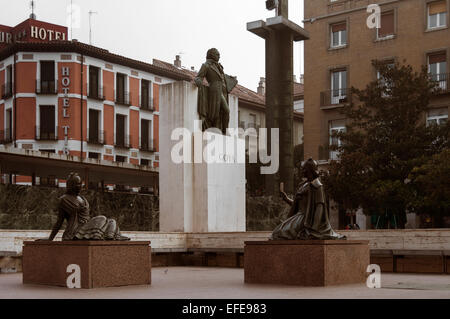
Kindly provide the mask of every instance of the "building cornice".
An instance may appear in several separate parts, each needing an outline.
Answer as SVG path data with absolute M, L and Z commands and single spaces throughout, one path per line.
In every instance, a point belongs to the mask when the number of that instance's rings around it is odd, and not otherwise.
M 107 50 L 93 46 L 78 42 L 70 41 L 53 41 L 51 42 L 42 43 L 34 42 L 17 42 L 7 47 L 0 51 L 0 61 L 20 52 L 53 52 L 76 53 L 100 59 L 110 63 L 114 63 L 134 69 L 177 80 L 181 80 L 190 81 L 190 77 L 179 72 L 175 72 L 156 66 L 152 64 L 132 59 L 119 55 L 111 53 Z

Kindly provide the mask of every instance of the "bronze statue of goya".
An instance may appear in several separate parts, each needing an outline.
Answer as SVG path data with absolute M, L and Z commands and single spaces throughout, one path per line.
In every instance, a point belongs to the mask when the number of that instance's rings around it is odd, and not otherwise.
M 271 237 L 272 240 L 344 240 L 346 237 L 334 231 L 330 223 L 324 188 L 320 180 L 317 162 L 310 158 L 302 166 L 303 173 L 306 178 L 305 182 L 301 183 L 296 192 L 294 199 L 290 199 L 283 189 L 281 189 L 281 194 L 283 198 L 291 207 L 290 212 L 287 219 L 274 230 Z
M 225 135 L 226 131 L 229 126 L 230 114 L 228 95 L 237 84 L 237 78 L 226 75 L 223 67 L 219 62 L 220 58 L 220 54 L 218 50 L 214 48 L 207 51 L 207 61 L 203 64 L 194 81 L 198 88 L 198 112 L 203 124 L 202 130 L 205 131 L 211 128 L 217 128 Z M 208 86 L 203 85 L 203 80 L 206 78 Z
M 114 219 L 109 219 L 104 216 L 98 216 L 91 218 L 90 213 L 89 204 L 85 197 L 81 196 L 82 181 L 80 176 L 75 173 L 71 173 L 66 181 L 67 189 L 66 194 L 59 199 L 58 212 L 58 218 L 53 228 L 48 240 L 53 241 L 66 219 L 67 223 L 66 228 L 63 234 L 63 241 L 84 240 L 90 240 L 125 241 L 130 239 L 121 235 L 118 225 Z

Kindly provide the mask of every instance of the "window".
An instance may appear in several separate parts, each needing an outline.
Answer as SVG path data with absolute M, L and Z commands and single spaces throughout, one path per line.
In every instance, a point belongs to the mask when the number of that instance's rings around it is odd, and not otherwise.
M 127 92 L 126 91 L 126 75 L 118 73 L 116 75 L 116 102 L 120 104 L 129 105 L 129 96 Z
M 128 147 L 129 143 L 128 139 L 126 135 L 126 121 L 127 117 L 125 115 L 117 114 L 116 115 L 116 143 L 115 145 L 119 147 Z
M 300 101 L 295 101 L 294 104 L 294 110 L 298 112 L 304 112 L 304 100 L 298 100 Z
M 55 125 L 55 105 L 40 105 L 39 110 L 40 108 L 40 125 L 36 131 L 37 137 L 36 135 L 36 140 L 57 140 Z
M 151 160 L 145 159 L 141 159 L 140 161 L 140 165 L 145 166 L 151 167 L 152 166 L 151 164 Z
M 92 66 L 89 66 L 89 90 L 88 94 L 90 98 L 99 99 L 103 99 L 103 94 L 102 90 L 100 86 L 100 69 L 96 67 Z
M 38 79 L 37 88 L 37 93 L 44 94 L 56 94 L 55 70 L 55 62 L 53 61 L 41 61 L 40 64 L 40 75 L 41 77 L 40 82 Z
M 441 1 L 437 1 L 429 3 L 427 7 L 428 13 L 428 28 L 430 29 L 442 27 L 445 27 L 447 23 L 446 24 L 447 14 L 447 7 L 446 2 L 447 1 L 443 0 Z
M 391 38 L 394 36 L 395 32 L 395 18 L 394 11 L 389 11 L 391 12 L 382 13 L 381 18 L 381 28 L 377 29 L 377 38 L 380 39 L 386 39 Z
M 336 120 L 334 121 L 330 121 L 329 135 L 330 137 L 330 147 L 336 148 L 342 146 L 342 143 L 339 137 L 336 136 L 336 134 L 345 132 L 346 128 L 345 127 L 345 120 Z M 338 160 L 339 151 L 337 150 L 331 150 L 330 153 L 330 159 L 334 160 Z
M 346 102 L 347 94 L 347 71 L 345 70 L 336 70 L 338 71 L 333 71 L 331 74 L 331 86 L 332 90 L 331 95 L 331 104 L 337 104 L 344 103 Z
M 434 109 L 429 111 L 427 115 L 427 126 L 436 125 L 444 125 L 447 123 L 448 119 L 448 108 L 443 108 L 439 109 Z
M 387 85 L 385 78 L 382 77 L 380 72 L 381 71 L 377 70 L 377 79 L 378 79 L 381 86 Z M 391 62 L 387 62 L 383 63 L 389 68 L 393 68 L 395 64 L 394 63 L 393 61 L 389 61 Z M 385 97 L 389 95 L 390 93 L 390 86 L 386 88 L 386 92 L 384 92 L 382 93 L 383 97 Z
M 100 153 L 90 152 L 89 151 L 88 158 L 91 159 L 98 159 L 96 160 L 100 159 Z
M 151 82 L 143 79 L 141 82 L 141 108 L 147 110 L 152 110 L 153 108 L 153 101 L 151 95 Z
M 254 114 L 249 114 L 249 119 L 248 128 L 256 128 L 254 129 L 258 128 L 256 126 L 256 115 Z
M 345 46 L 347 43 L 347 26 L 346 22 L 342 22 L 337 24 L 331 25 L 331 47 L 334 48 Z
M 5 130 L 1 132 L 0 141 L 1 144 L 6 144 L 11 142 L 12 140 L 12 111 L 11 109 L 7 109 L 5 113 Z
M 2 90 L 2 98 L 5 99 L 6 99 L 12 96 L 12 84 L 13 76 L 12 65 L 8 65 L 6 69 L 6 81 L 4 85 L 3 83 Z
M 92 143 L 101 144 L 103 143 L 103 135 L 99 128 L 100 128 L 100 111 L 92 109 L 89 109 L 89 117 L 88 138 L 88 142 Z
M 428 70 L 430 74 L 432 80 L 437 82 L 439 88 L 445 90 L 447 89 L 447 63 L 446 52 L 439 52 L 441 53 L 430 54 L 428 57 Z
M 151 121 L 149 120 L 141 119 L 141 150 L 146 151 L 153 151 L 153 141 L 151 138 Z
M 126 156 L 122 156 L 116 155 L 116 162 L 125 163 L 127 163 L 127 158 Z

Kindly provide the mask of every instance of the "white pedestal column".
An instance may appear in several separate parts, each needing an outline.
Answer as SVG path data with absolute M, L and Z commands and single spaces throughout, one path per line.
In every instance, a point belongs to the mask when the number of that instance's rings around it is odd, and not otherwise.
M 161 86 L 160 106 L 160 231 L 165 232 L 238 232 L 245 231 L 245 141 L 238 138 L 209 133 L 203 136 L 211 141 L 201 139 L 200 125 L 194 126 L 199 119 L 197 111 L 197 88 L 192 83 L 184 82 L 176 82 Z M 177 135 L 178 140 L 171 140 L 172 132 L 177 129 L 186 129 L 184 138 L 188 140 L 187 158 L 189 162 L 179 163 L 174 162 L 172 155 L 173 148 L 183 140 Z M 230 95 L 230 128 L 238 128 L 238 98 Z M 194 163 L 194 149 L 204 150 L 208 144 L 217 151 L 205 157 L 201 156 L 196 158 Z M 226 145 L 225 149 L 219 149 L 218 145 Z M 211 163 L 213 156 L 217 161 Z M 185 148 L 180 154 L 185 155 Z

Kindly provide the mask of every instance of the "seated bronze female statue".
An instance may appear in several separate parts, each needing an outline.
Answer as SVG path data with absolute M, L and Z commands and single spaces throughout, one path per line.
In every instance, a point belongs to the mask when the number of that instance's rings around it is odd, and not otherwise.
M 79 175 L 75 173 L 71 173 L 67 180 L 67 189 L 66 194 L 59 199 L 58 212 L 58 219 L 52 230 L 49 240 L 53 240 L 62 226 L 65 219 L 67 221 L 67 225 L 63 235 L 63 241 L 82 240 L 131 240 L 121 235 L 118 225 L 114 219 L 109 219 L 104 216 L 98 216 L 90 218 L 89 202 L 80 194 L 82 185 L 82 181 Z
M 308 240 L 317 239 L 321 240 L 346 239 L 346 237 L 335 232 L 332 228 L 329 219 L 328 211 L 326 203 L 324 188 L 319 178 L 318 165 L 313 159 L 308 159 L 303 166 L 303 173 L 306 178 L 306 182 L 300 184 L 294 199 L 290 199 L 282 189 L 281 194 L 283 198 L 291 207 L 290 213 L 287 220 L 285 221 L 274 230 L 271 239 L 274 240 Z

